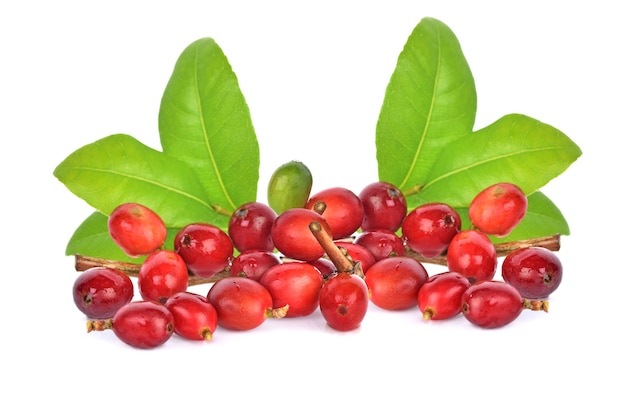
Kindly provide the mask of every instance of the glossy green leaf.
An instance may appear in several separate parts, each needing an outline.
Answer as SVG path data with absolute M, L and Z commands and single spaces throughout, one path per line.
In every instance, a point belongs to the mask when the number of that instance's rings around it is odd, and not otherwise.
M 145 256 L 134 258 L 127 256 L 112 239 L 108 231 L 107 223 L 108 217 L 100 212 L 94 212 L 85 219 L 74 232 L 66 247 L 65 255 L 74 255 L 79 254 L 111 260 L 140 263 L 145 259 Z M 173 249 L 173 241 L 175 236 L 179 229 L 173 229 L 169 228 L 164 248 Z
M 159 129 L 161 144 L 165 153 L 186 163 L 195 171 L 208 196 L 210 204 L 231 213 L 241 204 L 255 200 L 259 176 L 260 154 L 256 135 L 251 121 L 249 109 L 238 84 L 238 80 L 223 52 L 212 38 L 203 38 L 192 43 L 181 53 L 162 97 L 159 114 Z
M 432 201 L 444 202 L 456 207 L 467 207 L 475 195 L 488 186 L 500 182 L 509 182 L 517 184 L 527 195 L 533 193 L 566 170 L 582 153 L 580 148 L 567 136 L 555 128 L 532 118 L 518 114 L 511 114 L 476 132 L 458 139 L 447 146 L 433 166 L 422 190 L 415 196 L 408 196 L 407 202 L 412 205 Z
M 99 211 L 107 215 L 121 203 L 134 202 L 144 204 L 159 214 L 168 227 L 181 227 L 188 223 L 202 221 L 211 222 L 222 227 L 226 226 L 228 218 L 215 212 L 207 202 L 205 191 L 191 168 L 184 163 L 143 144 L 131 136 L 116 133 L 80 148 L 71 154 L 55 168 L 54 174 L 69 190 Z
M 414 186 L 424 183 L 441 150 L 451 142 L 472 132 L 476 116 L 477 98 L 473 77 L 456 36 L 444 23 L 431 18 L 424 18 L 416 27 L 408 39 L 398 59 L 397 64 L 386 90 L 384 100 L 376 127 L 376 145 L 379 179 L 392 183 L 404 191 Z
M 490 236 L 494 243 L 500 243 L 535 238 L 557 234 L 564 235 L 569 235 L 570 231 L 569 226 L 565 218 L 557 206 L 540 190 L 528 196 L 528 208 L 526 214 L 520 223 L 510 234 L 505 237 L 501 238 Z M 456 208 L 462 219 L 462 225 L 463 229 L 469 228 L 471 225 L 468 215 L 468 209 L 464 207 L 462 208 Z

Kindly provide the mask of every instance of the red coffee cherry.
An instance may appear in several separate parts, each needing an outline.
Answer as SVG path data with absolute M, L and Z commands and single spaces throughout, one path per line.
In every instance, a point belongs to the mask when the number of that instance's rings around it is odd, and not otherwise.
M 335 244 L 339 247 L 345 249 L 347 252 L 349 257 L 355 262 L 360 262 L 363 273 L 365 273 L 370 266 L 376 262 L 376 260 L 372 252 L 362 245 L 352 242 L 339 241 L 335 241 Z
M 364 208 L 364 214 L 363 221 L 361 225 L 362 230 L 366 231 L 382 229 L 394 232 L 399 229 L 407 213 L 407 207 L 406 200 L 403 194 L 397 187 L 390 183 L 386 182 L 373 182 L 362 189 L 359 195 Z
M 365 282 L 368 288 L 370 299 L 374 304 L 383 309 L 390 310 L 404 310 L 418 305 L 418 294 L 421 287 L 428 278 L 428 273 L 422 264 L 418 261 L 409 257 L 399 256 L 386 258 L 378 261 L 371 266 L 365 274 Z
M 272 227 L 271 234 L 275 247 L 286 257 L 302 261 L 311 262 L 320 258 L 326 253 L 309 229 L 311 222 L 316 221 L 332 236 L 331 230 L 325 219 L 317 212 L 304 208 L 293 208 L 285 211 L 276 218 Z
M 237 208 L 230 218 L 228 226 L 228 234 L 232 241 L 235 248 L 241 252 L 249 250 L 258 250 L 273 251 L 274 245 L 271 236 L 271 228 L 273 223 L 277 216 L 276 212 L 266 204 L 258 202 L 250 202 L 244 204 Z
M 234 255 L 234 247 L 230 238 L 226 233 L 219 228 L 211 224 L 205 223 L 191 223 L 179 230 L 174 239 L 174 249 L 184 260 L 189 270 L 194 274 L 200 277 L 209 278 L 228 267 Z
M 174 332 L 185 339 L 194 340 L 211 340 L 217 327 L 217 312 L 213 306 L 206 297 L 195 293 L 187 292 L 179 292 L 169 297 L 164 304 L 174 317 Z
M 157 302 L 163 304 L 172 295 L 176 293 L 185 291 L 188 286 L 188 271 L 185 262 L 180 255 L 173 251 L 169 250 L 159 250 L 149 255 L 144 261 L 139 271 L 137 279 L 139 292 L 143 300 Z
M 458 272 L 447 271 L 430 276 L 426 282 L 422 285 L 418 294 L 418 304 L 424 320 L 443 320 L 451 318 L 457 315 L 461 312 L 461 301 L 463 294 L 471 285 L 468 278 Z
M 477 194 L 470 204 L 469 209 L 469 218 L 473 226 L 477 229 L 486 234 L 501 237 L 507 236 L 521 221 L 525 215 L 527 210 L 528 202 L 527 198 L 521 188 L 516 185 L 511 183 L 504 182 L 492 185 Z
M 376 260 L 380 260 L 392 256 L 404 256 L 404 244 L 401 238 L 392 231 L 384 230 L 380 230 L 363 231 L 355 238 L 354 243 L 364 247 L 373 255 Z
M 340 331 L 350 331 L 359 328 L 367 312 L 369 300 L 367 287 L 363 279 L 357 275 L 346 273 L 338 273 L 333 275 L 326 281 L 321 289 L 319 302 L 320 310 L 324 319 L 331 328 Z
M 460 273 L 467 277 L 471 283 L 486 280 L 490 280 L 494 278 L 497 268 L 497 253 L 494 245 L 488 237 L 480 231 L 472 230 L 463 230 L 455 235 L 448 246 L 447 253 L 448 270 Z
M 241 253 L 234 258 L 231 264 L 230 271 L 231 276 L 242 276 L 259 281 L 261 277 L 270 267 L 281 263 L 280 257 L 271 251 L 259 250 L 248 250 Z
M 74 282 L 73 287 L 73 300 L 78 309 L 91 319 L 107 319 L 112 317 L 118 309 L 131 301 L 134 295 L 134 289 L 133 284 L 129 276 L 119 270 L 103 267 L 95 267 L 80 273 Z
M 546 298 L 558 288 L 562 280 L 563 268 L 561 261 L 553 252 L 545 248 L 539 247 L 533 247 L 519 249 L 507 255 L 503 261 L 502 266 L 502 275 L 504 280 L 518 289 L 523 297 L 530 299 L 537 299 Z
M 409 212 L 402 224 L 402 234 L 407 246 L 424 257 L 429 258 L 441 255 L 446 251 L 449 244 L 452 239 L 461 229 L 461 219 L 457 211 L 449 205 L 442 203 L 428 203 L 419 206 Z
M 318 204 L 323 203 L 325 206 L 322 215 L 327 222 L 332 233 L 333 239 L 340 239 L 348 237 L 358 230 L 363 220 L 364 214 L 364 209 L 360 199 L 355 193 L 346 188 L 340 187 L 333 187 L 318 192 L 310 197 L 304 207 L 315 211 Z
M 130 257 L 137 257 L 150 254 L 163 246 L 167 233 L 166 227 L 163 221 L 154 211 L 143 205 L 135 203 L 124 203 L 116 207 L 109 216 L 107 221 L 109 234 L 115 243 Z

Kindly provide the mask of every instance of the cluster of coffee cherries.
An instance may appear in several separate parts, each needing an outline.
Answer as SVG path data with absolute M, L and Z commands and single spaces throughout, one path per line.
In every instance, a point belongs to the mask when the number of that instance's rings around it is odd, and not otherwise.
M 144 205 L 133 203 L 120 204 L 109 216 L 108 227 L 112 239 L 130 257 L 146 256 L 137 274 L 138 291 L 142 300 L 133 300 L 134 286 L 127 274 L 114 268 L 94 267 L 80 273 L 73 286 L 74 303 L 87 317 L 88 332 L 112 329 L 123 342 L 138 348 L 151 348 L 163 344 L 175 333 L 189 340 L 210 340 L 218 328 L 241 331 L 254 329 L 270 318 L 304 318 L 319 309 L 329 327 L 341 331 L 357 330 L 365 316 L 370 303 L 385 310 L 418 309 L 424 320 L 445 320 L 461 314 L 474 325 L 485 328 L 501 327 L 513 321 L 526 309 L 547 311 L 547 297 L 560 285 L 563 267 L 553 252 L 541 247 L 520 248 L 507 255 L 502 264 L 502 280 L 495 278 L 499 258 L 490 236 L 503 237 L 519 224 L 527 212 L 527 198 L 519 187 L 510 183 L 494 184 L 476 195 L 469 207 L 470 227 L 462 229 L 460 216 L 454 208 L 444 203 L 427 203 L 408 211 L 404 194 L 391 183 L 377 181 L 368 185 L 358 194 L 342 187 L 329 188 L 309 196 L 300 206 L 277 210 L 262 202 L 247 202 L 233 212 L 226 231 L 206 222 L 193 223 L 181 228 L 175 236 L 172 250 L 165 248 L 166 226 L 158 215 Z M 430 276 L 423 264 L 415 254 L 426 260 L 444 255 L 447 260 L 447 270 Z M 215 279 L 206 294 L 194 293 L 188 289 L 190 276 Z

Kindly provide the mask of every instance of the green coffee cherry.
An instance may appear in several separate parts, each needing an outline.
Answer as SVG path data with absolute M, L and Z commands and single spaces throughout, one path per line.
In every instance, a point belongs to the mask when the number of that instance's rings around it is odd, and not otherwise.
M 304 207 L 309 198 L 312 186 L 312 174 L 306 165 L 298 161 L 290 161 L 278 167 L 272 175 L 269 182 L 267 196 L 269 206 L 279 215 L 284 211 L 291 208 Z

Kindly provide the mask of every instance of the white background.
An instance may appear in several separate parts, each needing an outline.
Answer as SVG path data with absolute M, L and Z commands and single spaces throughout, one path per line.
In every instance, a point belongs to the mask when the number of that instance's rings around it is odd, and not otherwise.
M 467 2 L 427 1 L 343 2 L 207 1 L 103 2 L 39 1 L 3 2 L 0 8 L 0 105 L 2 197 L 2 310 L 0 335 L 0 398 L 27 398 L 60 395 L 64 398 L 240 398 L 255 396 L 298 398 L 490 398 L 624 398 L 624 298 L 623 217 L 624 53 L 624 14 L 616 1 L 589 2 Z M 259 200 L 264 200 L 266 183 L 275 167 L 294 158 L 304 161 L 314 173 L 314 191 L 338 184 L 357 191 L 376 178 L 374 132 L 384 91 L 400 51 L 413 28 L 427 15 L 442 20 L 456 33 L 475 78 L 478 96 L 477 129 L 509 113 L 523 113 L 561 129 L 583 149 L 583 156 L 543 190 L 565 213 L 572 235 L 562 238 L 560 257 L 566 269 L 561 287 L 551 297 L 550 313 L 526 312 L 509 326 L 493 331 L 472 327 L 462 317 L 442 323 L 425 323 L 415 310 L 393 313 L 371 307 L 359 331 L 339 334 L 326 327 L 319 313 L 306 318 L 268 321 L 256 330 L 238 334 L 219 329 L 210 343 L 191 343 L 175 337 L 160 348 L 147 351 L 124 346 L 110 331 L 86 334 L 83 318 L 72 302 L 73 258 L 64 255 L 65 245 L 76 227 L 93 210 L 53 178 L 52 169 L 75 149 L 113 133 L 127 133 L 158 149 L 157 116 L 160 98 L 177 57 L 188 44 L 201 37 L 212 36 L 227 55 L 250 107 L 261 150 Z M 206 286 L 192 289 L 204 294 Z

